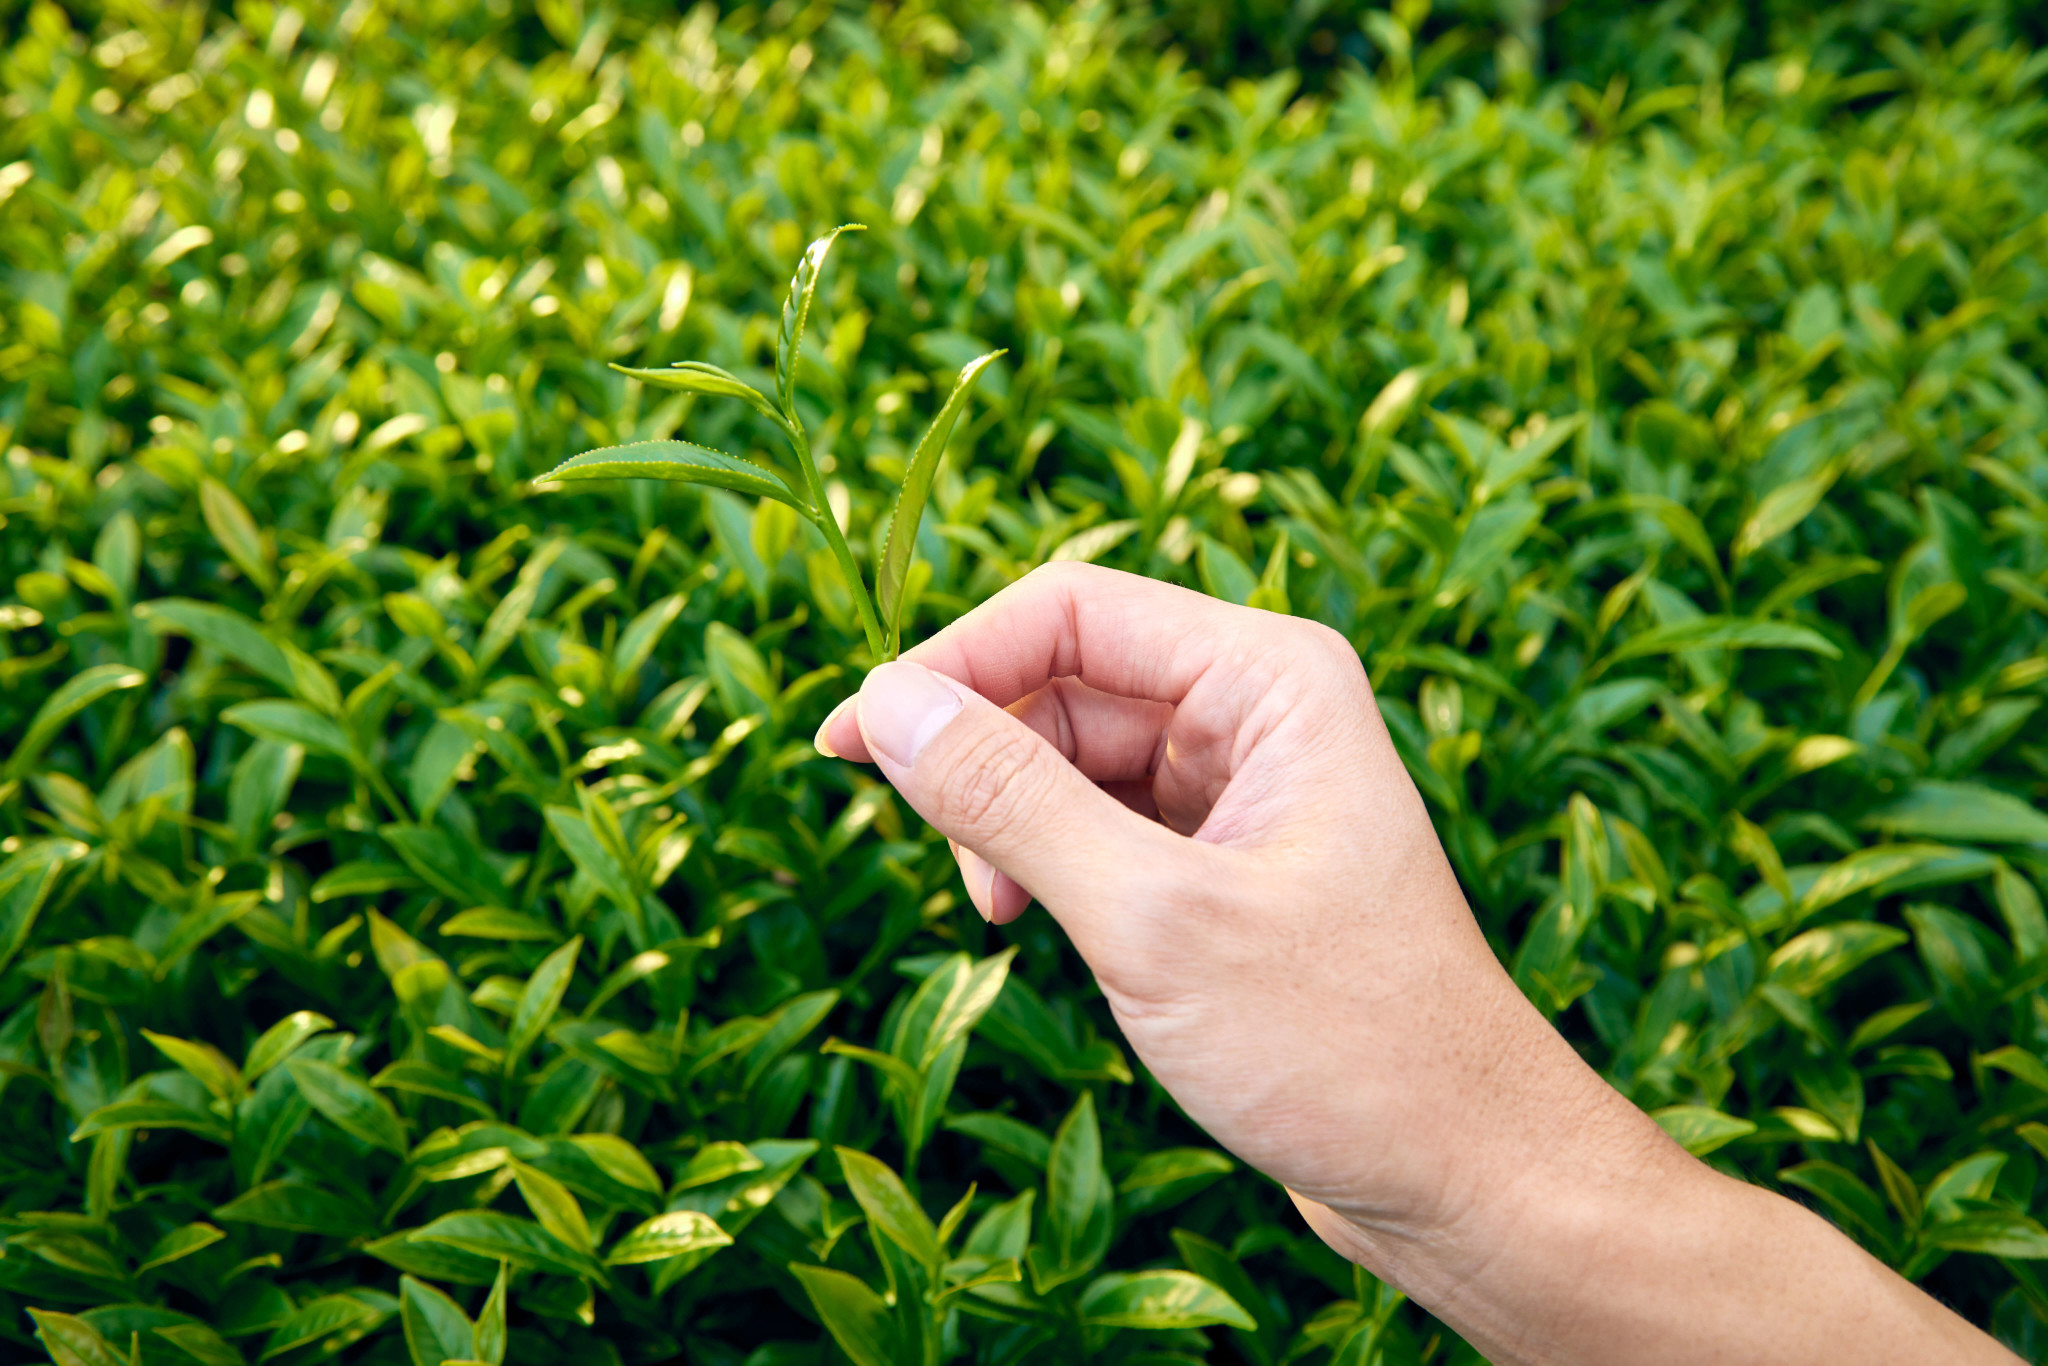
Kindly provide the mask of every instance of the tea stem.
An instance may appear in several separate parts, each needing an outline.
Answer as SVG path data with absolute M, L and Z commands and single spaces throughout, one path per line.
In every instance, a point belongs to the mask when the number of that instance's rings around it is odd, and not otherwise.
M 796 449 L 807 486 L 813 521 L 825 538 L 845 579 L 874 661 L 879 664 L 888 657 L 881 625 L 870 595 L 828 499 L 801 420 L 794 414 L 790 414 L 786 429 Z

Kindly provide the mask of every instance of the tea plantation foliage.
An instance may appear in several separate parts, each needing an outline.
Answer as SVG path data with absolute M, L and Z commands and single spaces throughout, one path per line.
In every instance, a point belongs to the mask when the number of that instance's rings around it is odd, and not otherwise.
M 2048 723 L 2045 55 L 2008 30 L 1867 4 L 1753 33 L 1734 7 L 1622 7 L 1637 66 L 1547 82 L 1509 28 L 1371 11 L 1313 82 L 1202 78 L 1151 16 L 1104 5 L 737 9 L 246 0 L 226 10 L 117 0 L 98 10 L 0 4 L 0 1248 L 0 1354 L 79 1366 L 276 1361 L 591 1363 L 1460 1362 L 1470 1349 L 1308 1237 L 1278 1191 L 1210 1146 L 1133 1064 L 1085 970 L 1043 914 L 991 931 L 967 906 L 944 846 L 864 771 L 815 755 L 809 736 L 868 660 L 833 558 L 789 508 L 673 484 L 534 485 L 577 450 L 673 434 L 772 463 L 786 450 L 749 407 L 646 388 L 606 368 L 706 358 L 764 387 L 790 265 L 815 233 L 852 219 L 814 307 L 797 400 L 855 554 L 871 566 L 908 448 L 968 358 L 1004 347 L 958 424 L 917 543 L 912 638 L 1049 559 L 1092 559 L 1328 622 L 1354 639 L 1482 923 L 1526 990 L 1610 1080 L 1710 1162 L 1817 1207 L 1874 1253 L 2037 1357 L 2048 1321 Z

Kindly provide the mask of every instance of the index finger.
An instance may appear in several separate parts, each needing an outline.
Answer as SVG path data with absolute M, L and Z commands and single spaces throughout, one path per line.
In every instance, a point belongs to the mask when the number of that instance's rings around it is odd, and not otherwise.
M 1098 566 L 1069 562 L 1043 565 L 904 654 L 904 658 L 960 681 L 1001 707 L 1037 692 L 1055 678 L 1076 678 L 1098 692 L 1179 706 L 1216 660 L 1253 635 L 1263 614 L 1222 602 L 1189 589 Z
M 960 682 L 1004 708 L 1040 692 L 1055 678 L 1076 678 L 1096 693 L 1180 707 L 1218 658 L 1271 659 L 1271 652 L 1249 648 L 1261 628 L 1271 628 L 1267 615 L 1227 604 L 1184 588 L 1093 565 L 1065 562 L 1040 566 L 902 656 Z M 864 762 L 869 757 L 847 700 L 827 718 L 816 739 L 822 754 Z

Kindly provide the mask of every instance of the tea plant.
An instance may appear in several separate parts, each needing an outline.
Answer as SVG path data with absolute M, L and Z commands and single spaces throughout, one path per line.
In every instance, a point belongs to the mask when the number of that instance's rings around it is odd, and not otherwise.
M 827 255 L 841 233 L 866 230 L 863 224 L 843 225 L 808 246 L 793 276 L 781 316 L 775 356 L 775 402 L 724 369 L 702 362 L 680 362 L 667 371 L 611 366 L 613 370 L 660 388 L 743 400 L 770 421 L 788 442 L 802 473 L 801 493 L 776 474 L 722 453 L 682 441 L 645 442 L 593 450 L 566 461 L 545 476 L 552 483 L 622 478 L 648 478 L 719 487 L 781 501 L 804 515 L 826 540 L 848 587 L 874 661 L 893 659 L 897 655 L 913 544 L 939 461 L 969 391 L 986 366 L 1005 353 L 999 349 L 970 360 L 960 371 L 951 393 L 911 453 L 878 564 L 874 595 L 870 596 L 831 505 L 796 402 L 796 378 L 804 333 Z
M 2048 676 L 2048 268 L 2039 32 L 1997 6 L 1569 5 L 1550 17 L 1425 6 L 1239 9 L 1183 60 L 1169 4 L 729 8 L 341 3 L 0 4 L 0 1220 L 0 1356 L 76 1364 L 977 1362 L 1470 1364 L 1443 1326 L 1324 1249 L 1273 1186 L 1215 1149 L 1128 1058 L 1088 974 L 1043 915 L 992 929 L 963 904 L 949 851 L 864 770 L 818 757 L 808 738 L 863 670 L 1049 559 L 1089 559 L 1329 623 L 1354 642 L 1483 927 L 1527 991 L 1613 1084 L 1722 1170 L 1799 1198 L 2033 1359 L 2043 1356 L 2048 1152 L 2048 752 L 2039 718 Z M 871 226 L 826 276 L 803 244 L 849 219 Z M 664 443 L 665 481 L 576 452 Z M 1235 79 L 1229 50 L 1287 54 L 1303 63 Z

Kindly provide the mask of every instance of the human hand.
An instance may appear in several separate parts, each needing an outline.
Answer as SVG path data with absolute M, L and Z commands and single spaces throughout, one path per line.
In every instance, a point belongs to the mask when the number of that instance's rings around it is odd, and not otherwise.
M 1466 907 L 1421 802 L 1381 723 L 1356 652 L 1335 632 L 1302 620 L 1220 604 L 1186 590 L 1089 566 L 1059 564 L 1037 572 L 869 679 L 820 733 L 824 748 L 878 765 L 915 808 L 953 841 L 968 892 L 985 918 L 1002 923 L 1022 913 L 1031 890 L 1058 919 L 1091 967 L 1132 1047 L 1194 1119 L 1231 1150 L 1304 1197 L 1360 1219 L 1421 1228 L 1452 1222 L 1474 1181 L 1453 1131 L 1495 1122 L 1496 1073 L 1529 1070 L 1562 1045 L 1504 974 Z
M 1804 1360 L 1781 1328 L 1762 1357 L 1713 1332 L 1739 1310 L 1756 1326 L 1756 1295 L 1876 1297 L 1947 1348 L 1955 1331 L 1976 1351 L 1997 1349 L 1797 1206 L 1715 1175 L 1600 1079 L 1515 988 L 1477 926 L 1378 713 L 1356 651 L 1332 630 L 1105 569 L 1068 564 L 1041 568 L 903 657 L 875 669 L 819 731 L 820 750 L 877 766 L 904 797 L 952 842 L 970 898 L 992 923 L 1015 919 L 1035 895 L 1056 918 L 1089 964 L 1132 1048 L 1189 1115 L 1225 1147 L 1285 1185 L 1324 1240 L 1431 1307 L 1496 1361 L 1690 1359 L 1664 1338 L 1670 1324 L 1686 1325 L 1701 1359 Z M 1765 1264 L 1756 1246 L 1776 1246 L 1800 1268 L 1745 1296 L 1731 1282 L 1676 1307 L 1657 1277 L 1685 1282 L 1732 1232 L 1728 1250 L 1745 1268 Z M 1816 1351 L 1843 1347 L 1832 1331 L 1815 1337 Z M 1912 1346 L 1911 1332 L 1893 1330 L 1884 1347 Z

